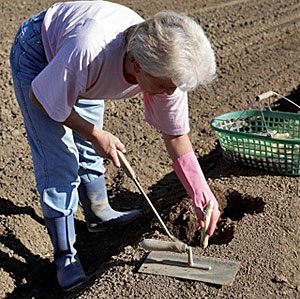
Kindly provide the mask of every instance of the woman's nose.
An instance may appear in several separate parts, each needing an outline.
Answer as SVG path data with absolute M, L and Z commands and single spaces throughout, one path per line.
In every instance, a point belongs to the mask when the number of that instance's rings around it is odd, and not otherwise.
M 176 89 L 176 86 L 175 88 L 171 88 L 166 91 L 166 92 L 168 95 L 172 95 Z

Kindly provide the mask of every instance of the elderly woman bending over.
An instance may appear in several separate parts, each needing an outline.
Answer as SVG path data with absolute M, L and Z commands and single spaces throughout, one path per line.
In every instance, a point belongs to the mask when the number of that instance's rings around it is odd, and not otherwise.
M 103 129 L 104 103 L 106 99 L 119 100 L 132 97 L 141 92 L 143 96 L 145 120 L 161 132 L 168 151 L 173 162 L 173 167 L 179 179 L 193 200 L 200 227 L 203 227 L 203 209 L 211 199 L 215 204 L 208 233 L 213 234 L 219 215 L 218 204 L 203 175 L 189 139 L 188 102 L 187 92 L 212 81 L 215 73 L 215 62 L 213 50 L 200 25 L 185 15 L 169 11 L 159 13 L 146 21 L 129 8 L 105 1 L 75 1 L 55 4 L 23 23 L 16 36 L 10 58 L 15 92 L 23 117 L 32 154 L 37 187 L 45 221 L 53 246 L 58 281 L 63 290 L 70 290 L 84 282 L 86 276 L 77 256 L 74 246 L 75 239 L 74 216 L 80 199 L 84 210 L 87 227 L 90 232 L 97 232 L 108 226 L 126 223 L 142 215 L 138 210 L 123 212 L 115 211 L 108 202 L 104 174 L 103 158 L 110 158 L 116 167 L 120 166 L 116 150 L 125 151 L 125 147 L 118 138 Z

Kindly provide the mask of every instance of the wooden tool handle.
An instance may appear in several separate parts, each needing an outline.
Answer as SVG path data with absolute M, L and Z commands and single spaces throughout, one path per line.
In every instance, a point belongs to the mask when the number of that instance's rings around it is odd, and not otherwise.
M 144 239 L 141 243 L 142 247 L 147 250 L 154 251 L 169 251 L 183 253 L 187 251 L 188 246 L 185 244 L 181 242 L 171 242 L 158 240 L 150 239 Z
M 134 179 L 136 179 L 136 176 L 134 171 L 127 160 L 124 155 L 121 151 L 117 150 L 118 157 L 123 168 L 126 174 L 130 177 Z

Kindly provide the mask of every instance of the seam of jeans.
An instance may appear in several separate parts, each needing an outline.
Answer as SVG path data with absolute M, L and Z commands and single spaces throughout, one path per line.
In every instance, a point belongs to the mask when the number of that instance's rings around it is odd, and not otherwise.
M 49 174 L 47 170 L 47 161 L 45 158 L 46 156 L 43 149 L 41 145 L 41 140 L 40 140 L 34 125 L 29 112 L 27 103 L 23 94 L 23 91 L 22 94 L 22 103 L 28 117 L 28 125 L 30 125 L 30 128 L 38 145 L 39 145 L 39 149 L 43 157 L 44 164 L 43 165 L 43 170 L 45 179 L 43 189 L 42 187 L 43 190 L 47 188 L 49 184 Z M 17 77 L 17 79 L 19 82 L 19 86 L 22 86 L 22 82 Z

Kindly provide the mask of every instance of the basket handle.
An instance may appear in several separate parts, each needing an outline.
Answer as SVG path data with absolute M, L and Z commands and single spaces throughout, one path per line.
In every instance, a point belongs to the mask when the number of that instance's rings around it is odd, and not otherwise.
M 276 92 L 272 91 L 268 91 L 268 92 L 263 93 L 260 95 L 256 96 L 255 100 L 257 101 L 261 101 L 266 99 L 270 97 L 275 95 L 282 98 L 290 103 L 294 105 L 298 108 L 300 109 L 300 106 L 295 103 L 289 99 L 282 95 Z
M 266 124 L 265 118 L 263 113 L 263 109 L 261 103 L 261 101 L 269 98 L 270 97 L 275 95 L 284 99 L 295 106 L 300 109 L 300 106 L 295 103 L 289 99 L 278 93 L 273 91 L 270 91 L 263 93 L 255 97 L 249 104 L 236 119 L 231 125 L 228 131 L 232 130 L 231 129 L 248 109 L 256 102 L 258 102 L 258 103 L 261 113 L 263 121 L 267 134 L 268 137 L 271 137 L 271 135 Z M 269 109 L 271 110 L 270 103 L 269 105 Z
M 274 95 L 274 92 L 272 91 L 267 91 L 269 92 L 262 93 L 262 94 L 257 96 L 256 99 L 256 100 L 260 100 L 261 101 L 270 97 Z

